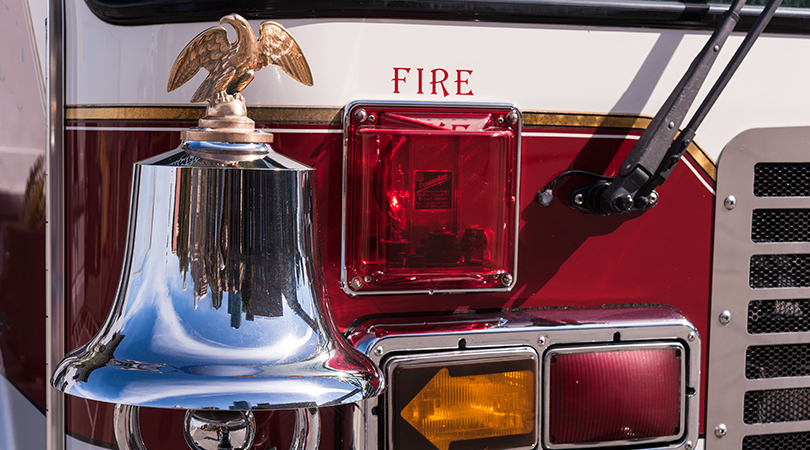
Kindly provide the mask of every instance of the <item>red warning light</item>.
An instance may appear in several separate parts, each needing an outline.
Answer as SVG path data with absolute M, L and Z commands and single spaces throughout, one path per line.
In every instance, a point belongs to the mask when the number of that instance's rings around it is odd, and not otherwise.
M 353 105 L 346 116 L 345 200 L 343 245 L 345 286 L 353 294 L 393 292 L 425 292 L 509 289 L 515 280 L 520 116 L 513 108 L 501 107 L 370 105 Z

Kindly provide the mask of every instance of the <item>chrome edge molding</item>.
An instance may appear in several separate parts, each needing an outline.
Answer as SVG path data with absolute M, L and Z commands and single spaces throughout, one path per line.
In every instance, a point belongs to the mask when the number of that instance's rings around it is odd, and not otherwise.
M 52 371 L 65 355 L 64 325 L 65 311 L 65 209 L 64 188 L 65 184 L 64 119 L 64 49 L 65 41 L 64 18 L 64 0 L 50 0 L 48 9 L 47 38 L 48 53 L 47 64 L 47 105 L 46 109 L 48 128 L 46 159 L 47 157 L 46 258 L 46 368 L 45 380 L 49 380 Z M 47 385 L 46 390 L 46 444 L 48 450 L 65 450 L 65 436 L 64 395 Z
M 411 294 L 426 294 L 443 293 L 447 294 L 468 293 L 509 292 L 517 285 L 518 277 L 518 261 L 520 214 L 520 195 L 523 119 L 523 113 L 515 104 L 499 103 L 492 103 L 428 102 L 363 101 L 355 101 L 346 105 L 343 111 L 342 124 L 343 134 L 342 139 L 343 157 L 341 203 L 341 250 L 340 273 L 340 285 L 343 292 L 352 297 L 359 296 L 376 296 Z M 515 201 L 517 205 L 514 220 L 515 246 L 513 258 L 513 280 L 510 285 L 502 288 L 480 289 L 419 289 L 400 291 L 384 291 L 362 292 L 349 289 L 346 273 L 346 242 L 347 220 L 346 216 L 347 196 L 348 127 L 351 120 L 350 113 L 356 105 L 363 105 L 401 107 L 454 108 L 510 108 L 518 112 L 518 120 L 516 124 L 518 131 L 516 138 L 517 148 L 516 192 Z
M 632 343 L 667 344 L 679 343 L 687 350 L 685 406 L 685 425 L 683 435 L 674 441 L 646 446 L 644 450 L 692 450 L 699 441 L 701 340 L 697 328 L 684 318 L 680 319 L 668 319 L 645 322 L 622 322 L 591 324 L 570 324 L 555 326 L 528 326 L 516 328 L 503 327 L 461 332 L 390 335 L 357 342 L 358 350 L 366 354 L 377 366 L 384 367 L 393 356 L 419 352 L 414 357 L 428 357 L 427 350 L 439 355 L 460 351 L 460 345 L 467 351 L 487 349 L 505 351 L 529 347 L 536 351 L 542 361 L 547 350 L 556 346 L 583 344 L 600 344 L 624 345 Z M 354 427 L 352 433 L 354 442 L 350 450 L 379 450 L 390 449 L 390 445 L 380 433 L 380 415 L 376 413 L 380 404 L 379 397 L 360 402 L 358 406 L 347 412 Z M 539 404 L 543 403 L 544 379 L 540 373 Z M 540 436 L 544 416 L 538 416 L 537 431 Z M 582 445 L 577 447 L 584 449 L 597 446 Z M 615 341 L 616 332 L 620 335 L 621 341 Z

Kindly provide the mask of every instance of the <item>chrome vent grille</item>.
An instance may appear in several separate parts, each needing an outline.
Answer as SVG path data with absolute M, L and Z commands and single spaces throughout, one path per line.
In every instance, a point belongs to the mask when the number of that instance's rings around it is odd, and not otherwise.
M 760 334 L 806 332 L 810 331 L 810 299 L 779 299 L 777 300 L 756 300 L 749 302 L 747 328 L 748 334 Z
M 810 159 L 810 128 L 753 129 L 743 133 L 726 145 L 719 165 L 715 207 L 714 260 L 708 365 L 706 450 L 797 450 L 810 448 L 810 163 L 804 162 Z
M 805 450 L 810 448 L 810 432 L 804 432 L 800 433 L 788 433 L 778 434 L 756 435 L 746 436 L 743 441 L 742 450 Z
M 752 232 L 751 237 L 753 242 L 761 243 L 776 242 L 806 242 L 810 241 L 810 209 L 758 209 L 753 211 L 752 226 Z
M 810 178 L 810 163 L 757 163 L 754 168 L 754 195 L 757 197 L 805 197 L 810 196 L 810 184 L 807 183 Z
M 810 376 L 810 344 L 798 344 L 794 345 L 779 345 L 749 346 L 746 353 L 746 379 L 762 379 L 803 376 Z
M 744 402 L 744 423 L 749 424 L 756 424 L 803 421 L 810 419 L 810 389 L 805 388 L 801 389 L 789 389 L 769 390 L 749 391 L 745 393 Z
M 773 288 L 810 287 L 810 254 L 770 254 L 768 255 L 752 255 L 750 261 L 750 274 L 749 279 L 750 287 L 756 289 Z

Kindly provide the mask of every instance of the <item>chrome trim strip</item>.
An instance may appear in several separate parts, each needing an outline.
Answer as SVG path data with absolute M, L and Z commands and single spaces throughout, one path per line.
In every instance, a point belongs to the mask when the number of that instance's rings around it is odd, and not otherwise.
M 684 435 L 675 443 L 646 446 L 647 450 L 660 450 L 693 449 L 699 438 L 701 340 L 697 329 L 687 319 L 667 319 L 645 322 L 624 322 L 589 324 L 568 324 L 552 326 L 530 326 L 509 328 L 509 324 L 497 328 L 460 332 L 389 335 L 362 340 L 357 343 L 357 349 L 368 355 L 375 364 L 384 366 L 389 358 L 410 353 L 432 352 L 456 352 L 462 349 L 469 351 L 488 349 L 493 351 L 513 349 L 517 347 L 530 347 L 541 356 L 550 348 L 559 345 L 586 344 L 612 344 L 678 342 L 688 349 L 685 377 L 685 418 Z M 351 412 L 356 444 L 352 450 L 381 450 L 389 448 L 383 437 L 379 435 L 381 415 L 375 413 L 380 403 L 379 397 L 360 402 L 360 408 Z M 359 413 L 365 420 L 356 419 Z M 615 342 L 616 333 L 621 341 Z
M 516 347 L 505 349 L 488 349 L 477 351 L 443 352 L 428 354 L 394 356 L 387 360 L 383 368 L 389 387 L 393 387 L 392 380 L 392 375 L 398 367 L 430 366 L 451 366 L 456 364 L 487 363 L 526 360 L 533 360 L 535 372 L 537 379 L 535 385 L 535 395 L 539 395 L 540 385 L 539 356 L 532 347 Z M 510 450 L 528 450 L 537 446 L 540 434 L 540 416 L 539 401 L 535 401 L 535 442 L 529 447 L 511 447 Z M 387 417 L 394 417 L 392 388 L 386 390 L 386 405 Z M 389 420 L 385 424 L 389 447 L 393 441 L 393 434 L 394 430 L 393 423 Z
M 64 17 L 64 0 L 50 0 L 48 15 L 48 51 L 47 66 L 48 74 L 46 111 L 48 124 L 47 155 L 46 261 L 46 380 L 50 380 L 52 370 L 58 365 L 65 353 L 65 198 L 64 103 L 64 52 L 65 40 Z M 51 387 L 49 381 L 46 390 L 46 444 L 48 450 L 65 450 L 65 412 L 64 395 Z
M 343 156 L 341 206 L 341 239 L 340 284 L 343 291 L 350 296 L 367 295 L 392 295 L 426 293 L 446 293 L 450 294 L 465 293 L 505 292 L 512 290 L 517 284 L 518 276 L 518 255 L 519 241 L 521 165 L 523 114 L 514 104 L 487 103 L 429 102 L 400 102 L 378 101 L 355 101 L 348 104 L 343 110 Z M 348 133 L 349 124 L 351 120 L 350 113 L 356 105 L 369 105 L 379 107 L 386 106 L 395 107 L 423 107 L 440 109 L 455 108 L 489 109 L 496 108 L 509 108 L 518 112 L 518 120 L 515 125 L 518 131 L 516 136 L 517 148 L 516 194 L 515 199 L 516 204 L 514 222 L 514 231 L 515 246 L 512 265 L 513 280 L 510 285 L 502 288 L 463 289 L 420 289 L 397 291 L 373 291 L 367 292 L 351 290 L 348 286 L 345 261 L 346 255 L 346 242 L 347 220 L 346 215 L 347 199 Z
M 685 408 L 686 390 L 686 350 L 682 344 L 674 342 L 666 342 L 635 344 L 627 344 L 578 347 L 560 347 L 548 350 L 543 359 L 543 377 L 544 381 L 543 388 L 544 395 L 543 402 L 543 447 L 550 449 L 573 449 L 598 448 L 612 446 L 647 445 L 657 443 L 678 441 L 685 433 L 686 412 Z M 550 439 L 550 376 L 551 356 L 563 354 L 591 353 L 630 350 L 636 349 L 673 349 L 680 350 L 682 355 L 680 366 L 680 401 L 679 434 L 653 438 L 588 442 L 569 444 L 551 444 Z

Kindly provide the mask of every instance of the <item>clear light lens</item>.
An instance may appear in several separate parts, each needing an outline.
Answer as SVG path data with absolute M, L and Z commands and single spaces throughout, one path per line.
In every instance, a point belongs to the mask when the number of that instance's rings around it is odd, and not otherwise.
M 546 361 L 549 375 L 548 416 L 548 444 L 553 447 L 569 444 L 606 443 L 613 441 L 673 440 L 682 435 L 682 396 L 683 348 L 679 345 L 659 348 L 626 348 L 618 350 L 607 347 L 600 351 L 567 353 L 563 350 L 547 354 Z

